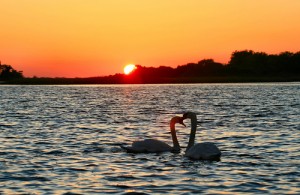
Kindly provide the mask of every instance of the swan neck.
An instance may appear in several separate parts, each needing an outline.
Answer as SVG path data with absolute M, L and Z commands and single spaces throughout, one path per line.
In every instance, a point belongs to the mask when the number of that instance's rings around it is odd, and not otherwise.
M 178 141 L 175 129 L 175 122 L 171 121 L 170 126 L 171 133 L 173 142 L 173 149 L 176 150 L 180 150 L 180 146 Z
M 189 139 L 188 145 L 186 149 L 187 152 L 193 145 L 194 145 L 196 132 L 197 126 L 197 120 L 196 115 L 192 117 L 191 118 L 191 131 Z

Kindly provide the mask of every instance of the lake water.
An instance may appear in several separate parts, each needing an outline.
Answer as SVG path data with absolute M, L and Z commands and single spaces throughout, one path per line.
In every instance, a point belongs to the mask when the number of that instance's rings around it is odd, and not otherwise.
M 300 83 L 265 83 L 263 84 L 201 84 L 179 85 L 122 85 L 60 86 L 12 86 L 0 85 L 0 194 L 123 194 L 137 192 L 149 194 L 300 194 Z M 120 144 L 129 144 L 133 141 L 148 138 L 156 138 L 172 145 L 171 136 L 169 132 L 169 120 L 176 115 L 181 116 L 186 111 L 194 111 L 198 118 L 198 129 L 195 142 L 209 141 L 215 143 L 222 151 L 221 162 L 193 161 L 184 157 L 184 149 L 187 145 L 190 128 L 190 121 L 186 120 L 187 127 L 176 126 L 178 138 L 182 148 L 181 153 L 141 154 L 128 154 L 120 148 Z

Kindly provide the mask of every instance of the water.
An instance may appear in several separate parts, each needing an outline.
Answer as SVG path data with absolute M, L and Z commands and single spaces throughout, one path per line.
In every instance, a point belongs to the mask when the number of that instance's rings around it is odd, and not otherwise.
M 300 83 L 275 83 L 273 84 L 204 84 L 182 85 L 156 85 L 64 86 L 0 86 L 0 194 L 125 194 L 129 192 L 138 192 L 152 194 L 300 194 L 300 117 Z M 129 154 L 120 149 L 119 144 L 128 144 L 135 140 L 149 138 L 153 138 L 172 143 L 169 131 L 169 120 L 176 115 L 181 116 L 184 111 L 193 111 L 197 113 L 198 123 L 197 142 L 206 141 L 214 142 L 222 151 L 221 162 L 193 161 L 184 157 L 184 148 L 187 144 L 190 129 L 190 121 L 186 121 L 187 127 L 176 126 L 180 144 L 183 148 L 180 154 L 167 153 L 157 154 Z

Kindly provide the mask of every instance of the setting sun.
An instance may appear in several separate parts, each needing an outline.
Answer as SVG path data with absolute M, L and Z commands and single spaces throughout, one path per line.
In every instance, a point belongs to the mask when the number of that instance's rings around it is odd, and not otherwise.
M 136 66 L 133 64 L 128 64 L 130 65 L 126 65 L 124 68 L 124 73 L 127 75 L 131 73 L 135 68 L 136 70 Z

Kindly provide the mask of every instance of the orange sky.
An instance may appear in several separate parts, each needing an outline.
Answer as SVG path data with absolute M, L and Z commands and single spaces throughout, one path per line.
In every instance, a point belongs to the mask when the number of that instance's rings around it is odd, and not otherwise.
M 270 53 L 278 53 L 282 51 L 300 52 L 300 0 L 182 0 L 0 0 L 1 15 L 0 20 L 0 59 L 3 64 L 9 64 L 18 70 L 22 70 L 25 76 L 52 77 L 79 77 L 100 76 L 118 73 L 122 73 L 125 65 L 131 63 L 146 66 L 154 66 L 165 65 L 174 67 L 191 62 L 196 62 L 205 58 L 212 58 L 217 62 L 227 63 L 232 52 L 236 50 L 250 49 Z

